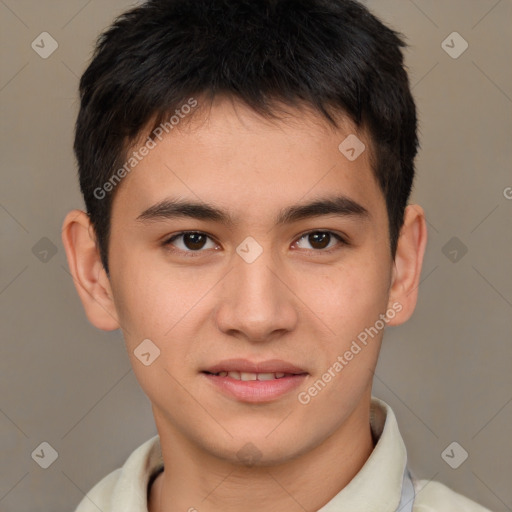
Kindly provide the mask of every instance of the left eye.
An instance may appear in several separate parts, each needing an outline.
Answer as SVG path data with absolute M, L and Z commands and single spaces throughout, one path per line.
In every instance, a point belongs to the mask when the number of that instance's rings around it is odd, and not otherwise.
M 345 244 L 345 240 L 339 235 L 333 232 L 329 231 L 315 231 L 303 234 L 297 243 L 298 244 L 301 240 L 306 239 L 309 244 L 313 246 L 313 250 L 323 250 L 329 247 L 329 243 L 333 241 L 333 238 L 342 244 Z M 328 251 L 323 252 L 330 252 L 330 250 L 326 250 Z
M 217 245 L 213 241 L 211 237 L 201 232 L 182 232 L 172 236 L 162 243 L 165 246 L 172 246 L 177 247 L 178 251 L 187 253 L 202 252 L 201 249 L 216 249 Z M 295 244 L 299 245 L 301 241 L 306 240 L 314 249 L 310 249 L 303 247 L 299 247 L 307 250 L 311 250 L 327 252 L 331 252 L 333 245 L 330 243 L 336 239 L 341 245 L 346 244 L 345 240 L 339 235 L 330 231 L 311 231 L 301 236 Z M 175 242 L 181 239 L 181 243 L 177 244 Z M 208 240 L 210 240 L 210 247 L 208 247 Z

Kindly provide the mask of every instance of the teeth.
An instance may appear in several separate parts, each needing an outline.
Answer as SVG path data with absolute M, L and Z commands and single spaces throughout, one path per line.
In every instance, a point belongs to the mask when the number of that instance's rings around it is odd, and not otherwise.
M 274 380 L 276 378 L 274 373 L 259 373 L 261 374 L 257 374 L 257 380 L 262 381 Z
M 240 380 L 245 381 L 252 381 L 257 380 L 257 374 L 255 373 L 245 372 L 241 372 L 240 375 Z
M 222 371 L 214 375 L 223 377 L 227 376 L 231 378 L 236 380 L 247 381 L 254 381 L 256 380 L 261 381 L 265 381 L 283 378 L 286 374 L 282 372 L 270 373 L 262 373 L 244 372 L 232 371 L 228 372 Z

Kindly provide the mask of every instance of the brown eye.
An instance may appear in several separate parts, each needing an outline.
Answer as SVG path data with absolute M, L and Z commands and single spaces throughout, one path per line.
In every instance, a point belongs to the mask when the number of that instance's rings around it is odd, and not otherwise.
M 188 233 L 183 235 L 183 239 L 184 245 L 188 248 L 192 250 L 198 250 L 202 248 L 205 244 L 206 240 L 206 236 L 199 233 Z
M 195 252 L 205 252 L 201 249 L 215 248 L 216 244 L 212 241 L 210 242 L 213 246 L 207 247 L 208 241 L 212 239 L 206 234 L 199 232 L 183 232 L 172 236 L 163 243 L 164 246 L 172 246 L 173 251 L 186 253 Z
M 333 246 L 335 249 L 336 244 L 333 245 L 330 243 L 337 239 L 339 243 L 338 245 L 342 245 L 346 244 L 345 240 L 342 237 L 335 233 L 330 231 L 314 231 L 305 234 L 300 238 L 298 243 L 303 240 L 306 240 L 313 249 L 324 252 L 330 252 L 330 250 Z M 311 250 L 307 247 L 300 247 L 307 250 Z M 324 249 L 329 248 L 329 251 Z
M 316 249 L 325 249 L 328 245 L 332 236 L 328 233 L 322 232 L 317 233 L 313 233 L 308 235 L 308 242 Z

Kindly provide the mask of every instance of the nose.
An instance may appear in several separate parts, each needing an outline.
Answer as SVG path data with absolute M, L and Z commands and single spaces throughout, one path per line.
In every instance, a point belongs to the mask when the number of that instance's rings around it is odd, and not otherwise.
M 264 250 L 256 260 L 249 263 L 236 254 L 233 261 L 234 268 L 227 275 L 223 281 L 220 296 L 220 302 L 214 313 L 217 326 L 223 333 L 245 339 L 251 342 L 266 342 L 281 336 L 295 329 L 298 321 L 298 300 L 287 281 L 287 276 L 283 270 L 283 266 L 275 263 L 272 258 L 270 250 Z

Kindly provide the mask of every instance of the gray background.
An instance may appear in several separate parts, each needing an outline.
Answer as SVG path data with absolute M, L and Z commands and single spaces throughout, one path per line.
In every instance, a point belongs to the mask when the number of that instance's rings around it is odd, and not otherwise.
M 374 393 L 394 407 L 408 449 L 410 465 L 416 477 L 439 480 L 495 511 L 512 510 L 512 444 L 509 437 L 512 420 L 511 334 L 512 284 L 511 173 L 512 77 L 511 58 L 512 4 L 510 0 L 376 0 L 364 2 L 389 25 L 405 34 L 411 46 L 406 53 L 414 95 L 419 109 L 422 147 L 417 163 L 418 174 L 412 200 L 425 208 L 430 232 L 416 313 L 406 325 L 388 328 L 376 375 Z M 2 245 L 0 291 L 2 325 L 0 436 L 0 510 L 5 512 L 42 510 L 71 511 L 93 485 L 122 463 L 135 448 L 156 433 L 149 402 L 136 382 L 119 332 L 101 332 L 88 324 L 70 276 L 60 238 L 61 223 L 68 209 L 84 206 L 79 192 L 72 149 L 73 127 L 77 111 L 77 82 L 90 57 L 94 38 L 130 3 L 126 1 L 0 0 L 0 53 L 1 151 L 2 171 L 0 209 Z M 458 470 L 447 466 L 440 453 L 455 440 L 470 454 Z M 45 30 L 59 43 L 56 52 L 43 60 L 30 45 Z M 440 45 L 455 30 L 469 43 L 469 48 L 455 60 Z M 30 455 L 44 441 L 58 452 L 58 459 L 47 469 L 42 469 Z

